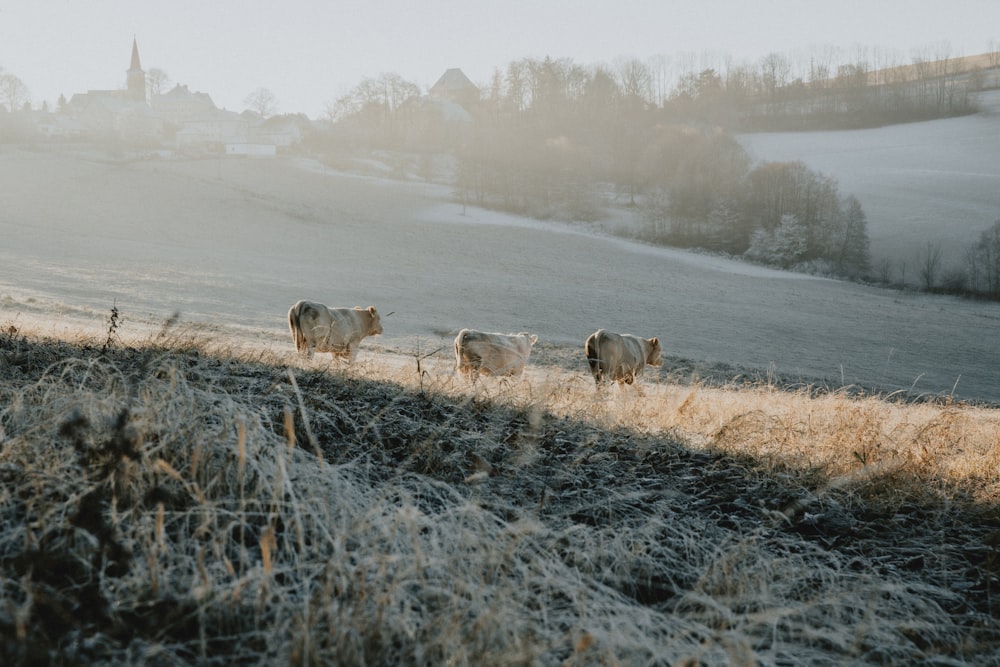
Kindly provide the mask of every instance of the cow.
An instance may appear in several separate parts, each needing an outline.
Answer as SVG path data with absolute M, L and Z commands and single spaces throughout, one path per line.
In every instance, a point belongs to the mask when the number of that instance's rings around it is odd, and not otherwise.
M 331 308 L 319 303 L 304 300 L 300 300 L 291 307 L 288 313 L 288 323 L 295 347 L 298 352 L 312 358 L 314 352 L 330 352 L 335 360 L 346 360 L 351 362 L 355 360 L 360 342 L 364 337 L 383 334 L 380 316 L 375 307 Z
M 617 382 L 620 388 L 624 389 L 624 384 L 632 384 L 643 372 L 646 365 L 659 366 L 661 362 L 661 347 L 657 337 L 647 339 L 628 334 L 621 334 L 599 329 L 588 337 L 585 344 L 585 351 L 590 370 L 598 387 L 606 380 Z
M 474 381 L 479 374 L 498 376 L 516 376 L 523 372 L 532 348 L 538 339 L 536 335 L 524 332 L 515 334 L 487 333 L 466 328 L 461 330 L 454 341 L 457 371 Z

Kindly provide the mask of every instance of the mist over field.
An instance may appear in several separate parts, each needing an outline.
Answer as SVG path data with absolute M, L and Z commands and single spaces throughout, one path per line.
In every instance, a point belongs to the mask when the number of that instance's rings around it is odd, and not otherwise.
M 457 204 L 448 186 L 336 172 L 304 158 L 111 160 L 100 153 L 5 147 L 0 154 L 0 177 L 5 182 L 0 230 L 0 290 L 3 322 L 40 315 L 70 329 L 84 319 L 101 324 L 114 304 L 129 322 L 163 322 L 178 312 L 182 320 L 236 326 L 260 346 L 291 349 L 284 315 L 293 302 L 306 297 L 334 306 L 375 305 L 385 314 L 385 335 L 362 346 L 371 352 L 445 348 L 459 328 L 533 332 L 572 359 L 588 334 L 600 327 L 662 338 L 667 359 L 662 373 L 686 379 L 770 379 L 826 387 L 940 396 L 1000 402 L 995 372 L 1000 360 L 993 334 L 1000 319 L 998 304 L 884 289 L 763 268 L 741 262 L 648 245 L 603 233 L 614 224 L 583 227 L 535 221 Z M 547 362 L 543 346 L 532 361 Z M 616 225 L 630 218 L 613 215 Z M 954 124 L 984 121 L 959 119 Z
M 366 22 L 339 9 L 250 2 L 238 16 L 225 9 L 209 45 L 175 5 L 133 9 L 126 18 L 149 24 L 108 71 L 118 87 L 87 88 L 67 59 L 125 34 L 120 8 L 61 6 L 46 23 L 46 54 L 4 27 L 42 24 L 45 0 L 0 16 L 0 233 L 0 664 L 293 665 L 968 665 L 999 664 L 1000 483 L 1000 46 L 966 57 L 974 29 L 963 24 L 958 54 L 945 41 L 901 55 L 884 46 L 769 53 L 741 61 L 720 53 L 620 58 L 586 65 L 565 57 L 518 57 L 475 83 L 468 75 L 500 35 L 504 49 L 585 37 L 587 22 L 608 39 L 583 39 L 585 53 L 632 35 L 674 45 L 671 29 L 702 43 L 751 35 L 768 47 L 817 29 L 842 36 L 866 26 L 913 36 L 970 13 L 954 5 L 936 18 L 887 6 L 818 7 L 737 4 L 706 25 L 706 6 L 594 4 L 568 32 L 531 37 L 532 30 L 564 24 L 563 7 L 514 2 L 488 22 L 474 3 L 419 4 Z M 594 385 L 583 343 L 597 328 L 658 338 L 663 358 L 629 386 Z M 326 331 L 298 301 L 377 308 L 382 319 L 349 362 L 296 352 L 304 332 Z M 485 377 L 456 372 L 457 333 L 466 328 L 537 336 L 523 373 L 492 377 L 490 352 L 464 350 Z M 320 89 L 353 72 L 351 39 L 365 41 L 364 67 L 394 61 L 434 74 L 442 43 L 465 60 L 426 86 L 387 69 L 336 92 L 316 117 Z M 41 102 L 33 76 L 51 91 L 57 78 L 85 91 Z M 265 74 L 283 69 L 281 88 L 311 102 L 279 100 Z M 604 343 L 597 368 L 616 365 Z M 256 29 L 273 26 L 263 50 Z M 490 337 L 461 334 L 469 347 Z

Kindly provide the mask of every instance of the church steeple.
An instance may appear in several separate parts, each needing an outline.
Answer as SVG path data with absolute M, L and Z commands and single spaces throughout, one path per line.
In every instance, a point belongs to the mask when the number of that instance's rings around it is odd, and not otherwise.
M 134 36 L 133 41 L 130 67 L 127 71 L 127 79 L 126 84 L 128 96 L 133 102 L 146 103 L 145 73 L 141 68 L 136 38 Z

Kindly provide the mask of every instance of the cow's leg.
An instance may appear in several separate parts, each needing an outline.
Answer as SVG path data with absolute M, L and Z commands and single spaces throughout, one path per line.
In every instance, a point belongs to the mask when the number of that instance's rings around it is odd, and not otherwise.
M 596 360 L 588 360 L 590 363 L 590 368 L 595 382 L 595 386 L 598 393 L 603 393 L 605 386 L 614 383 L 614 378 L 607 373 L 603 363 L 595 359 Z
M 589 369 L 595 381 L 595 385 L 599 388 L 603 374 L 600 361 L 598 359 L 588 356 L 587 359 Z
M 478 370 L 474 365 L 467 363 L 463 363 L 457 367 L 457 370 L 466 382 L 475 383 L 479 375 Z
M 464 358 L 459 368 L 467 380 L 473 384 L 475 384 L 480 374 L 482 363 L 481 357 L 471 355 L 471 354 Z

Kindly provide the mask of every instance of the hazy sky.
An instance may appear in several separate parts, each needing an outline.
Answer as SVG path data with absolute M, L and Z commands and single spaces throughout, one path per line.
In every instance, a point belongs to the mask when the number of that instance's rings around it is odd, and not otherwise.
M 327 105 L 366 77 L 392 71 L 426 90 L 447 68 L 460 67 L 475 83 L 487 83 L 494 69 L 521 58 L 568 57 L 580 65 L 612 64 L 625 57 L 645 59 L 662 54 L 678 62 L 680 54 L 731 56 L 735 62 L 753 62 L 771 51 L 793 57 L 830 46 L 850 55 L 860 47 L 877 47 L 899 62 L 909 62 L 914 52 L 954 56 L 979 54 L 1000 43 L 1000 0 L 641 0 L 133 0 L 0 0 L 0 68 L 19 77 L 29 87 L 34 105 L 91 89 L 123 88 L 134 35 L 138 41 L 142 67 L 165 70 L 171 81 L 210 95 L 217 106 L 242 112 L 247 94 L 263 86 L 277 96 L 279 112 L 302 112 L 312 117 L 323 115 Z

